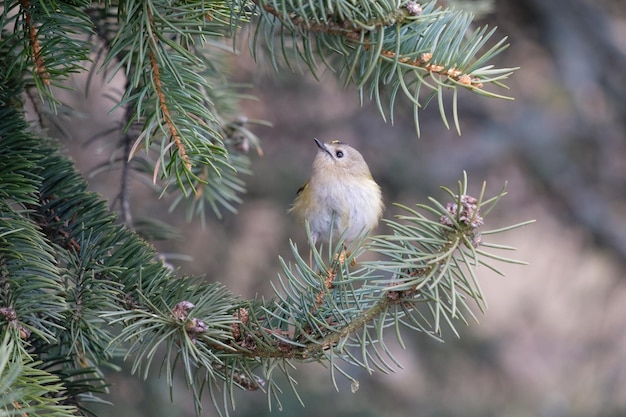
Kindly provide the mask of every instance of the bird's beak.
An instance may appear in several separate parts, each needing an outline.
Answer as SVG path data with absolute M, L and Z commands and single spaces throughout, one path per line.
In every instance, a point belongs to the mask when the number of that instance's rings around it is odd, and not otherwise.
M 332 157 L 332 153 L 325 144 L 316 138 L 314 138 L 314 140 L 317 145 L 320 149 L 328 154 Z

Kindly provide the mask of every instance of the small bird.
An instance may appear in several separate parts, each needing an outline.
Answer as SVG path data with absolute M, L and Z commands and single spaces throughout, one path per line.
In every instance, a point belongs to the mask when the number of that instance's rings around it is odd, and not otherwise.
M 329 242 L 331 231 L 335 239 L 343 236 L 345 241 L 351 241 L 371 231 L 377 224 L 382 215 L 383 207 L 381 189 L 373 179 L 366 162 L 356 149 L 338 140 L 324 143 L 315 138 L 314 140 L 319 149 L 314 159 L 312 177 L 299 189 L 291 210 L 301 222 L 308 222 L 313 243 Z

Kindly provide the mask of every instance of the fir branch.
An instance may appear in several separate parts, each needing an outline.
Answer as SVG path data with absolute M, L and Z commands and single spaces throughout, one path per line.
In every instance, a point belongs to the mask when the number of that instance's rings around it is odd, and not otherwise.
M 57 0 L 49 4 L 44 2 L 29 0 L 19 0 L 19 2 L 7 3 L 1 20 L 6 24 L 14 19 L 16 29 L 12 35 L 19 39 L 15 44 L 21 65 L 29 62 L 32 66 L 31 73 L 34 77 L 28 81 L 28 87 L 35 86 L 41 97 L 47 99 L 54 111 L 58 102 L 53 93 L 52 86 L 64 88 L 63 84 L 59 82 L 67 79 L 71 73 L 83 71 L 82 62 L 89 60 L 89 47 L 84 38 L 92 29 L 83 7 L 90 3 L 86 0 L 70 1 Z M 11 13 L 12 8 L 19 8 L 18 13 Z
M 437 97 L 437 102 L 443 122 L 449 127 L 443 97 L 446 90 L 451 90 L 453 94 L 452 108 L 455 128 L 460 132 L 457 104 L 457 87 L 465 88 L 482 95 L 496 98 L 508 98 L 484 89 L 487 84 L 503 87 L 502 81 L 515 70 L 511 68 L 497 69 L 483 65 L 507 47 L 504 38 L 480 56 L 480 51 L 494 34 L 494 30 L 488 31 L 486 27 L 470 30 L 472 16 L 460 10 L 439 9 L 434 0 L 422 5 L 411 1 L 402 3 L 381 1 L 360 3 L 353 7 L 347 7 L 344 0 L 336 0 L 327 8 L 320 4 L 298 5 L 285 1 L 258 1 L 254 2 L 258 7 L 260 16 L 257 31 L 251 35 L 252 48 L 256 48 L 260 38 L 259 33 L 264 33 L 265 45 L 278 71 L 276 56 L 281 53 L 288 66 L 292 67 L 291 61 L 303 61 L 315 75 L 317 68 L 316 55 L 320 57 L 325 65 L 335 72 L 347 83 L 356 85 L 362 98 L 367 94 L 376 104 L 383 118 L 390 117 L 392 122 L 397 93 L 401 92 L 413 104 L 415 127 L 420 134 L 418 113 L 433 97 Z M 387 109 L 383 104 L 383 87 L 390 91 Z
M 50 75 L 46 69 L 44 58 L 42 55 L 40 43 L 38 37 L 37 30 L 32 20 L 32 15 L 29 9 L 30 7 L 30 0 L 21 0 L 21 5 L 25 18 L 25 25 L 28 32 L 28 37 L 32 50 L 33 56 L 33 60 L 35 67 L 35 72 L 37 75 L 46 86 L 50 86 Z
M 2 140 L 3 154 L 11 155 L 14 146 L 23 147 L 31 152 L 29 160 L 36 168 L 41 179 L 36 203 L 29 202 L 29 211 L 24 214 L 23 224 L 33 228 L 36 223 L 50 240 L 57 241 L 55 255 L 62 270 L 44 271 L 16 259 L 15 265 L 6 263 L 13 281 L 21 284 L 5 293 L 20 307 L 14 315 L 9 309 L 1 311 L 8 323 L 30 323 L 29 318 L 41 314 L 56 315 L 46 321 L 39 317 L 39 326 L 29 325 L 34 334 L 24 334 L 24 339 L 42 348 L 42 355 L 57 350 L 60 356 L 71 360 L 63 362 L 62 369 L 77 384 L 75 389 L 91 389 L 93 393 L 102 389 L 96 384 L 82 384 L 74 376 L 88 364 L 99 364 L 116 351 L 111 345 L 114 339 L 101 316 L 102 311 L 109 311 L 108 317 L 123 317 L 117 322 L 125 324 L 124 340 L 149 337 L 152 342 L 143 346 L 136 358 L 136 370 L 143 369 L 144 360 L 150 362 L 158 352 L 154 348 L 162 344 L 170 347 L 165 359 L 168 364 L 168 381 L 173 381 L 173 366 L 183 359 L 191 389 L 196 366 L 211 369 L 222 362 L 219 351 L 226 350 L 231 356 L 234 350 L 228 344 L 235 319 L 231 313 L 237 301 L 223 286 L 201 284 L 194 278 L 173 279 L 172 272 L 163 266 L 151 247 L 129 231 L 115 224 L 115 218 L 108 212 L 105 202 L 92 193 L 86 192 L 86 185 L 69 161 L 60 156 L 46 141 L 36 140 L 30 135 L 13 135 L 11 140 Z M 172 308 L 182 300 L 188 300 L 196 306 L 188 318 L 171 314 Z M 0 111 L 13 112 L 0 119 L 0 134 L 5 133 L 5 127 L 15 120 L 21 120 L 20 128 L 25 129 L 26 125 L 15 110 L 5 108 Z M 59 282 L 65 282 L 66 304 L 61 304 L 62 309 L 52 307 L 52 302 L 58 300 L 50 295 L 59 292 Z M 43 249 L 27 250 L 20 248 L 20 256 L 27 259 L 32 251 L 34 264 L 41 265 Z M 224 373 L 244 373 L 249 371 L 218 367 L 211 375 L 213 381 L 221 380 Z M 70 397 L 77 402 L 81 392 L 73 390 Z M 22 271 L 27 280 L 21 281 L 18 267 L 29 266 Z M 19 231 L 4 234 L 4 238 L 19 237 Z M 10 249 L 0 252 L 0 259 L 6 260 Z M 16 340 L 21 338 L 21 329 L 15 325 Z M 38 300 L 34 291 L 43 291 L 44 299 Z M 179 356 L 182 348 L 186 355 Z M 144 317 L 138 312 L 148 312 Z M 41 282 L 45 277 L 50 283 Z
M 477 230 L 483 223 L 480 207 L 489 211 L 502 193 L 495 199 L 484 200 L 482 191 L 478 199 L 466 195 L 466 178 L 456 194 L 445 189 L 456 201 L 445 206 L 432 199 L 432 206 L 419 206 L 438 218 L 431 220 L 413 209 L 405 208 L 409 214 L 398 217 L 409 223 L 404 224 L 387 220 L 395 235 L 372 237 L 372 243 L 364 246 L 360 242 L 349 256 L 340 243 L 330 254 L 329 267 L 323 265 L 320 255 L 315 248 L 316 269 L 312 269 L 293 246 L 295 264 L 291 266 L 283 262 L 285 277 L 280 280 L 280 289 L 275 289 L 277 300 L 263 305 L 264 314 L 258 317 L 252 304 L 237 313 L 243 322 L 232 331 L 235 342 L 244 349 L 243 354 L 264 360 L 282 357 L 303 361 L 332 360 L 333 355 L 370 370 L 370 361 L 382 369 L 389 369 L 391 365 L 385 363 L 377 349 L 377 344 L 389 355 L 381 333 L 385 327 L 404 325 L 436 337 L 441 335 L 444 323 L 455 333 L 454 319 L 466 322 L 464 314 L 473 316 L 467 300 L 474 302 L 483 310 L 484 298 L 472 269 L 486 262 L 486 257 L 507 262 L 518 262 L 500 257 L 495 257 L 477 248 L 481 245 L 493 247 L 483 242 Z M 358 270 L 351 271 L 355 259 L 366 247 L 391 259 L 364 263 Z M 356 346 L 362 353 L 361 360 L 349 353 L 348 346 Z M 431 322 L 418 308 L 419 304 L 425 306 Z M 391 277 L 383 279 L 380 272 L 390 273 Z
M 156 36 L 156 30 L 150 5 L 149 3 L 145 9 L 150 27 L 148 33 L 153 34 L 150 37 L 152 47 L 149 52 L 150 56 L 150 63 L 152 68 L 153 80 L 155 85 L 155 89 L 158 99 L 159 105 L 166 123 L 169 129 L 170 134 L 178 150 L 180 156 L 187 171 L 190 171 L 191 167 L 191 163 L 176 127 L 173 122 L 166 100 L 160 76 L 160 69 L 155 52 L 155 50 L 159 48 L 158 44 L 159 42 Z
M 134 119 L 143 121 L 143 129 L 131 148 L 131 157 L 136 158 L 140 147 L 146 151 L 146 162 L 153 166 L 152 177 L 155 184 L 161 176 L 164 181 L 164 191 L 174 184 L 184 200 L 205 199 L 202 195 L 210 194 L 200 190 L 208 186 L 220 191 L 217 198 L 210 202 L 215 212 L 220 204 L 231 210 L 234 197 L 243 188 L 230 179 L 240 174 L 238 161 L 229 154 L 222 134 L 225 127 L 223 103 L 227 100 L 214 94 L 227 92 L 231 101 L 239 97 L 225 81 L 223 70 L 215 65 L 215 60 L 205 60 L 205 46 L 219 44 L 208 39 L 221 35 L 225 27 L 220 7 L 199 2 L 187 4 L 180 10 L 158 1 L 146 2 L 130 2 L 120 9 L 119 28 L 104 63 L 115 72 L 124 66 L 131 74 L 121 105 L 134 109 Z M 159 153 L 153 161 L 151 153 L 154 149 Z M 212 20 L 207 23 L 207 10 Z M 210 184 L 212 178 L 218 179 Z M 113 60 L 119 61 L 113 66 Z
M 71 417 L 76 415 L 77 407 L 65 404 L 67 397 L 64 396 L 65 387 L 59 377 L 38 368 L 42 362 L 33 362 L 28 355 L 20 355 L 16 357 L 14 343 L 6 332 L 0 344 L 0 410 L 0 414 L 7 416 L 11 415 L 30 416 L 44 415 L 52 417 Z

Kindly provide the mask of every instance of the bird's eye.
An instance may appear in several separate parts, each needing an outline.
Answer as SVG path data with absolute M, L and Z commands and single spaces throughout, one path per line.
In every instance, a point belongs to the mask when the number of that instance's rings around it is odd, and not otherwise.
M 339 150 L 335 152 L 335 154 L 337 158 L 342 158 L 344 155 L 343 151 Z

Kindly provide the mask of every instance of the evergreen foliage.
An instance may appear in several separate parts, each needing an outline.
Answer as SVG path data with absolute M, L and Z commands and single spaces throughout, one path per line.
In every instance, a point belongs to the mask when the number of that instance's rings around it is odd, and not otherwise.
M 400 339 L 403 326 L 434 337 L 472 316 L 471 304 L 485 305 L 475 270 L 479 264 L 496 270 L 492 262 L 513 261 L 485 250 L 511 248 L 487 244 L 481 237 L 506 230 L 478 233 L 484 217 L 503 193 L 491 199 L 468 197 L 465 177 L 446 205 L 435 200 L 416 209 L 404 207 L 405 216 L 387 221 L 394 234 L 355 242 L 348 249 L 340 239 L 323 249 L 313 248 L 312 266 L 292 244 L 292 261 L 281 258 L 282 272 L 272 299 L 240 300 L 220 284 L 207 284 L 196 278 L 176 275 L 162 264 L 153 248 L 129 228 L 132 224 L 121 200 L 122 226 L 99 195 L 87 191 L 85 181 L 55 143 L 26 122 L 24 114 L 25 97 L 33 98 L 40 121 L 60 106 L 52 87 L 62 87 L 71 73 L 105 71 L 108 77 L 123 70 L 127 84 L 118 104 L 127 111 L 118 151 L 124 169 L 150 170 L 161 190 L 174 188 L 191 213 L 205 216 L 207 207 L 219 214 L 221 209 L 234 210 L 244 186 L 239 176 L 248 171 L 248 147 L 261 148 L 245 122 L 232 116 L 242 90 L 228 82 L 227 70 L 219 63 L 229 45 L 221 39 L 237 36 L 242 25 L 250 24 L 250 45 L 255 53 L 267 53 L 279 72 L 283 64 L 315 73 L 321 62 L 378 104 L 382 114 L 391 116 L 399 93 L 411 100 L 418 129 L 418 110 L 435 97 L 446 125 L 443 92 L 452 90 L 454 122 L 458 129 L 455 94 L 460 87 L 496 98 L 484 86 L 498 85 L 512 70 L 493 68 L 488 62 L 505 47 L 503 41 L 480 53 L 495 32 L 484 28 L 471 31 L 471 14 L 415 2 L 334 0 L 326 2 L 258 1 L 128 1 L 112 2 L 5 0 L 1 14 L 0 63 L 0 325 L 0 415 L 84 415 L 108 388 L 102 372 L 119 355 L 132 362 L 132 370 L 147 379 L 152 362 L 159 362 L 169 384 L 174 384 L 174 369 L 182 369 L 199 414 L 204 393 L 223 413 L 234 407 L 233 390 L 263 390 L 280 406 L 277 372 L 286 374 L 293 389 L 297 383 L 289 373 L 298 362 L 322 362 L 354 382 L 343 362 L 369 370 L 392 371 L 397 365 L 385 342 L 389 329 Z M 361 263 L 357 259 L 365 250 L 385 255 L 381 261 Z M 104 64 L 98 68 L 88 60 L 104 56 Z

